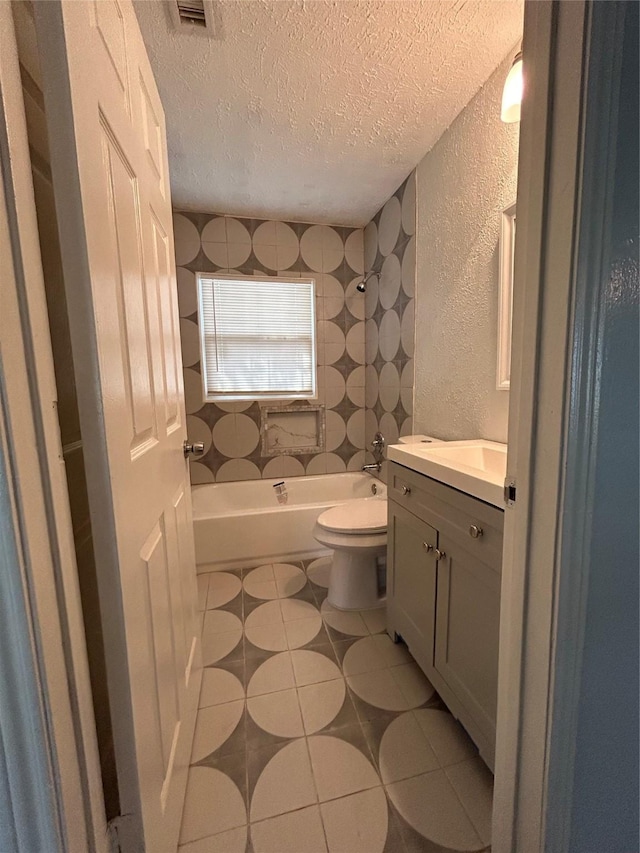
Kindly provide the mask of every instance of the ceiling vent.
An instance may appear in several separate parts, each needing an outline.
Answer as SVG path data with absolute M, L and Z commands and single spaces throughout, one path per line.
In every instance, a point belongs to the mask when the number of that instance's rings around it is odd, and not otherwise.
M 213 34 L 213 5 L 212 0 L 170 0 L 169 9 L 174 26 L 182 32 L 206 32 Z

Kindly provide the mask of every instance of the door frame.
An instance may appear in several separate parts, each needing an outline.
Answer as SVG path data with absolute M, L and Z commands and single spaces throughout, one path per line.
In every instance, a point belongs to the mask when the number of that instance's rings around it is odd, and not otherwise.
M 507 481 L 516 483 L 516 503 L 505 510 L 503 562 L 493 825 L 493 845 L 497 853 L 542 851 L 549 691 L 553 629 L 554 579 L 557 567 L 557 521 L 561 508 L 561 476 L 564 448 L 564 409 L 567 385 L 567 358 L 572 254 L 582 75 L 583 30 L 586 11 L 583 0 L 570 3 L 525 2 L 523 49 L 527 71 L 527 97 L 523 99 L 518 172 L 518 224 L 515 249 Z M 560 230 L 554 239 L 552 228 L 557 222 Z
M 516 504 L 506 507 L 501 610 L 497 740 L 492 849 L 498 853 L 566 850 L 569 840 L 580 678 L 589 577 L 590 505 L 596 449 L 593 439 L 597 424 L 597 408 L 592 404 L 598 389 L 600 348 L 595 310 L 600 295 L 586 292 L 579 262 L 589 250 L 592 265 L 601 261 L 616 140 L 612 122 L 619 61 L 619 35 L 625 9 L 622 2 L 601 3 L 599 14 L 608 21 L 596 32 L 593 4 L 579 0 L 526 0 L 523 50 L 529 86 L 522 110 L 518 183 L 518 230 L 516 234 L 512 366 L 507 482 L 516 482 Z M 586 105 L 597 101 L 605 118 L 596 146 L 587 149 Z M 579 245 L 588 228 L 592 246 Z
M 13 818 L 14 842 L 19 850 L 39 849 L 101 853 L 109 849 L 89 673 L 66 478 L 57 417 L 57 398 L 16 39 L 10 3 L 0 3 L 0 268 L 5 337 L 0 348 L 0 470 L 4 471 L 2 486 L 2 521 L 7 535 L 0 553 L 4 602 L 10 605 L 3 613 L 1 632 L 8 640 L 2 643 L 4 674 L 12 688 L 0 705 L 0 724 L 4 752 L 0 778 L 2 805 Z M 39 832 L 36 848 L 34 832 Z
M 196 599 L 195 562 L 189 538 L 193 537 L 189 475 L 183 449 L 186 431 L 174 268 L 175 261 L 166 147 L 159 137 L 157 153 L 152 138 L 165 133 L 162 105 L 151 119 L 155 86 L 132 1 L 104 3 L 105 19 L 96 3 L 56 0 L 34 4 L 61 256 L 83 445 L 100 607 L 120 812 L 109 824 L 123 849 L 132 852 L 152 843 L 167 850 L 178 842 L 201 679 L 200 646 L 195 617 L 190 631 L 185 666 L 164 696 L 177 704 L 171 742 L 164 745 L 158 693 L 144 694 L 135 671 L 139 666 L 152 692 L 159 685 L 154 634 L 157 630 L 151 597 L 154 581 L 150 560 L 166 560 L 165 584 L 177 580 L 176 571 L 192 561 L 194 617 Z M 131 153 L 137 157 L 134 206 L 145 215 L 136 216 L 136 276 L 140 273 L 149 376 L 150 438 L 131 448 L 136 426 L 132 410 L 136 384 L 118 373 L 129 308 L 121 299 L 118 249 L 119 199 L 109 158 L 124 162 Z M 92 87 L 84 77 L 92 57 L 83 51 L 89 36 L 103 46 L 108 69 L 116 71 L 110 48 L 117 48 L 119 35 L 124 36 L 123 66 L 109 80 L 126 94 L 126 109 L 119 95 Z M 166 352 L 152 362 L 150 347 L 175 308 L 172 340 L 176 348 L 175 401 L 173 425 L 155 408 L 162 395 L 161 382 L 168 386 Z M 175 518 L 148 515 L 145 503 L 133 508 L 122 489 L 136 462 L 139 471 L 156 474 L 163 515 L 169 508 Z M 163 306 L 162 285 L 154 280 L 153 253 L 156 249 L 152 218 L 166 239 L 168 284 L 172 278 L 171 303 Z M 172 588 L 158 610 L 172 621 L 167 630 L 155 634 L 174 645 L 177 605 L 186 611 L 190 591 L 186 587 L 171 601 Z M 166 762 L 165 775 L 151 798 L 147 785 L 153 771 L 152 758 Z M 143 186 L 152 173 L 157 210 L 157 217 Z M 146 732 L 159 735 L 153 751 Z M 138 473 L 136 483 L 149 488 L 146 478 Z M 97 90 L 105 94 L 104 104 L 93 99 Z M 137 95 L 145 95 L 142 111 Z M 134 635 L 139 625 L 146 633 Z
M 498 853 L 544 850 L 554 683 L 556 697 L 568 689 L 566 732 L 570 742 L 576 728 L 571 721 L 572 673 L 566 665 L 579 648 L 584 615 L 580 613 L 571 648 L 563 652 L 556 644 L 562 513 L 577 507 L 565 500 L 569 382 L 571 378 L 577 213 L 581 190 L 578 168 L 583 130 L 581 106 L 587 86 L 584 58 L 589 42 L 588 3 L 528 0 L 525 6 L 524 51 L 533 89 L 523 105 L 519 174 L 520 209 L 515 261 L 514 320 L 508 474 L 517 483 L 517 500 L 505 517 L 505 563 L 511 570 L 503 573 L 493 849 Z M 72 535 L 55 410 L 56 395 L 28 156 L 12 159 L 9 149 L 27 152 L 26 131 L 10 4 L 0 3 L 0 163 L 5 196 L 0 207 L 0 238 L 11 251 L 0 252 L 3 286 L 14 306 L 17 336 L 11 359 L 0 362 L 0 402 L 2 406 L 0 458 L 12 475 L 7 495 L 12 507 L 11 525 L 20 548 L 19 562 L 4 562 L 21 591 L 11 630 L 32 651 L 16 683 L 15 700 L 27 709 L 32 698 L 29 684 L 36 684 L 42 704 L 42 734 L 36 747 L 48 767 L 56 802 L 45 799 L 29 764 L 24 765 L 24 794 L 49 831 L 68 832 L 68 850 L 107 852 L 108 843 L 101 803 L 101 785 Z M 571 742 L 562 755 L 555 754 L 569 778 Z M 21 736 L 34 738 L 26 717 L 20 716 Z M 587 579 L 578 571 L 570 581 L 575 589 Z M 7 794 L 6 777 L 0 767 L 0 796 Z M 586 344 L 582 356 L 593 357 L 595 351 Z M 36 450 L 27 454 L 12 451 L 25 446 Z M 576 549 L 585 541 L 579 532 L 574 541 Z

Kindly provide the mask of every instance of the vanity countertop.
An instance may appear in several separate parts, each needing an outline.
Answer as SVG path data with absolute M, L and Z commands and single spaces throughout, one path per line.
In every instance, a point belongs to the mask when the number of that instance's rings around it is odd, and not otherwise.
M 507 445 L 482 439 L 474 440 L 445 442 L 430 444 L 423 443 L 390 445 L 387 450 L 389 459 L 414 471 L 423 474 L 504 510 L 504 484 L 506 475 Z

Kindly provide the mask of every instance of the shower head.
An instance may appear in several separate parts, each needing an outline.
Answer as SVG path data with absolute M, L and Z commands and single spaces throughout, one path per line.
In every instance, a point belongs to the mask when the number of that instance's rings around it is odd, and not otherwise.
M 357 291 L 362 293 L 366 292 L 366 284 L 369 279 L 373 276 L 378 276 L 379 274 L 374 271 L 370 271 L 364 275 L 362 280 L 356 287 Z

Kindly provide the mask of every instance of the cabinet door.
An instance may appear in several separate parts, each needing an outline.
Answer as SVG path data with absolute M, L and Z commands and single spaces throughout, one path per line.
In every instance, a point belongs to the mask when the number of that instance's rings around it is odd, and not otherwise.
M 425 522 L 417 518 L 394 502 L 389 500 L 387 601 L 388 627 L 390 635 L 399 634 L 407 644 L 411 653 L 426 674 L 430 674 L 433 669 L 436 586 L 436 559 L 434 553 L 437 546 L 438 532 Z
M 500 604 L 500 573 L 468 548 L 462 537 L 448 536 L 440 532 L 439 549 L 447 555 L 439 559 L 437 598 L 435 668 L 463 705 L 490 746 L 492 755 L 495 744 Z

